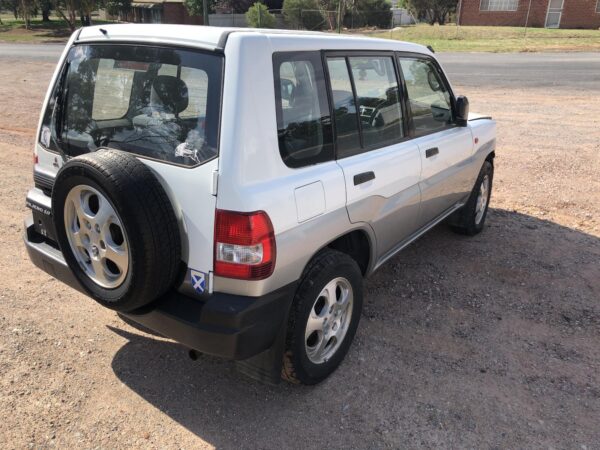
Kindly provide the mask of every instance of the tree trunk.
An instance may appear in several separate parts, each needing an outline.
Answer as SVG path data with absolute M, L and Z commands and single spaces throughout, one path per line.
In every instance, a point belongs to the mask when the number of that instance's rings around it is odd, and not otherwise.
M 50 20 L 49 16 L 50 14 L 50 10 L 49 8 L 47 9 L 42 9 L 42 21 L 46 23 L 51 21 Z

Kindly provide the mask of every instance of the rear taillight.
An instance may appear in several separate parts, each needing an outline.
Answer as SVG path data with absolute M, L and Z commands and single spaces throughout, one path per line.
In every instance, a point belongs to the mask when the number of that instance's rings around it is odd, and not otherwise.
M 245 213 L 221 210 L 217 210 L 215 220 L 215 275 L 224 277 L 251 280 L 265 279 L 273 273 L 275 263 L 276 250 L 273 226 L 267 214 L 262 211 Z

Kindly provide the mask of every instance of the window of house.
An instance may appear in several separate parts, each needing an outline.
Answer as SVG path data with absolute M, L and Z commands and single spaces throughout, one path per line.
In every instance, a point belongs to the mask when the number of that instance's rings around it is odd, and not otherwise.
M 405 81 L 415 132 L 417 136 L 428 134 L 442 130 L 453 124 L 453 118 L 450 93 L 434 63 L 430 60 L 410 58 L 400 58 L 400 64 Z
M 519 0 L 481 0 L 480 5 L 480 11 L 517 11 L 519 3 Z
M 274 54 L 274 71 L 278 138 L 280 154 L 285 164 L 291 167 L 301 167 L 327 161 L 333 159 L 333 149 L 331 121 L 323 68 L 319 52 L 287 52 Z
M 600 0 L 598 0 L 596 6 L 596 13 L 600 13 Z

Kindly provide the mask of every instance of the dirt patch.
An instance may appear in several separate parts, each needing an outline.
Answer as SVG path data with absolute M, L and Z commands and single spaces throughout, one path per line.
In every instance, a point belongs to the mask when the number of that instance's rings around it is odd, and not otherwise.
M 135 330 L 110 312 L 31 266 L 21 240 L 25 193 L 31 185 L 33 133 L 53 64 L 14 62 L 0 65 L 0 91 L 4 114 L 0 115 L 0 246 L 0 433 L 4 448 L 43 447 L 191 448 L 386 447 L 522 447 L 595 448 L 600 441 L 600 149 L 600 98 L 596 95 L 548 89 L 509 90 L 461 89 L 470 98 L 473 110 L 491 114 L 499 121 L 495 185 L 487 228 L 475 238 L 457 236 L 441 225 L 389 262 L 366 283 L 364 312 L 355 343 L 344 363 L 334 375 L 317 387 L 263 386 L 238 374 L 231 363 L 209 358 L 192 363 L 178 344 Z

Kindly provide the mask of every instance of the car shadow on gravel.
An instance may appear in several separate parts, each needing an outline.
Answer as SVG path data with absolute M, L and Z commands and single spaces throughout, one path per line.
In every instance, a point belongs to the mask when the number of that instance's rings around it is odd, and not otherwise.
M 357 337 L 345 361 L 331 377 L 316 387 L 262 385 L 237 373 L 233 363 L 209 357 L 190 361 L 182 345 L 136 332 L 127 327 L 110 329 L 129 341 L 115 354 L 111 367 L 125 385 L 193 433 L 218 448 L 345 447 L 482 446 L 524 446 L 591 447 L 600 441 L 597 419 L 600 415 L 600 238 L 544 220 L 505 210 L 491 209 L 485 231 L 473 238 L 455 235 L 445 226 L 439 226 L 394 258 L 365 283 L 365 305 Z

